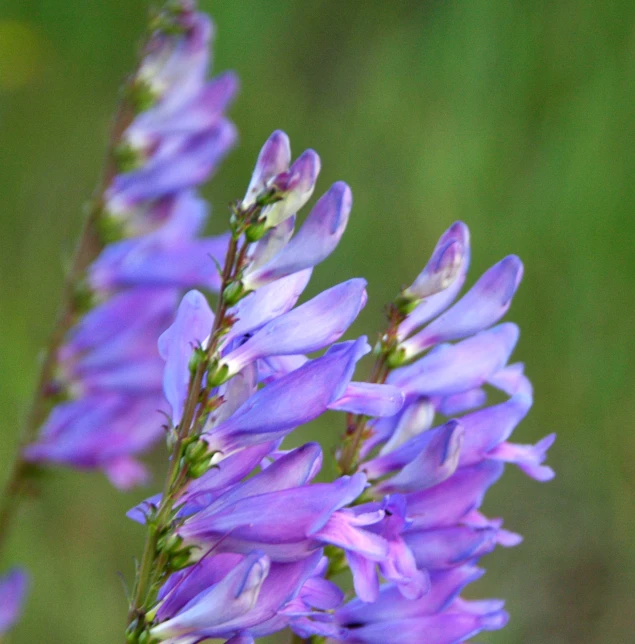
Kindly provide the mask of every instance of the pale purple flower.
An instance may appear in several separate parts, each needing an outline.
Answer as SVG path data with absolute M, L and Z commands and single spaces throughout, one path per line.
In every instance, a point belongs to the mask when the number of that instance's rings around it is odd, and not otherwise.
M 512 255 L 491 268 L 461 300 L 451 306 L 462 285 L 469 260 L 469 238 L 466 226 L 457 222 L 442 237 L 428 266 L 403 296 L 416 303 L 400 326 L 392 361 L 410 363 L 392 370 L 386 382 L 402 390 L 407 402 L 396 416 L 371 421 L 372 435 L 363 449 L 360 468 L 372 483 L 370 491 L 382 506 L 391 509 L 385 518 L 368 529 L 386 537 L 391 545 L 390 557 L 378 564 L 354 553 L 348 556 L 359 597 L 336 613 L 338 623 L 348 629 L 345 635 L 333 639 L 371 644 L 387 641 L 410 642 L 425 634 L 426 642 L 450 643 L 464 641 L 480 631 L 502 627 L 507 619 L 500 602 L 468 602 L 454 597 L 473 577 L 466 567 L 498 546 L 515 546 L 521 541 L 520 536 L 503 529 L 501 519 L 488 519 L 478 511 L 487 489 L 502 475 L 505 462 L 513 462 L 536 480 L 549 480 L 554 472 L 542 463 L 555 437 L 549 436 L 534 446 L 508 443 L 510 435 L 532 406 L 532 388 L 520 365 L 507 365 L 518 338 L 518 328 L 509 322 L 493 326 L 506 312 L 523 273 L 521 261 Z M 487 386 L 497 388 L 510 398 L 494 406 L 485 407 Z M 415 584 L 416 572 L 427 575 L 431 587 L 426 591 Z M 437 602 L 441 586 L 450 592 L 441 604 Z M 451 418 L 433 427 L 437 414 Z M 381 587 L 378 572 L 391 584 Z
M 437 571 L 430 576 L 430 591 L 416 599 L 406 599 L 395 586 L 390 584 L 383 586 L 376 601 L 370 605 L 355 599 L 336 611 L 336 621 L 343 629 L 342 637 L 333 638 L 333 641 L 345 641 L 354 644 L 410 644 L 421 641 L 427 644 L 456 644 L 467 640 L 483 631 L 497 630 L 505 626 L 508 617 L 500 600 L 466 601 L 458 596 L 464 586 L 479 578 L 483 571 L 469 564 L 446 571 Z
M 349 187 L 344 182 L 337 182 L 320 199 L 307 217 L 300 229 L 282 249 L 269 261 L 252 271 L 247 273 L 243 281 L 247 290 L 255 290 L 275 280 L 313 267 L 331 254 L 337 245 L 346 227 L 352 204 L 352 194 Z
M 0 637 L 8 632 L 14 625 L 20 616 L 28 587 L 28 578 L 25 572 L 19 569 L 15 568 L 0 577 Z
M 179 26 L 173 31 L 155 31 L 145 49 L 139 69 L 132 82 L 132 96 L 138 111 L 120 139 L 117 152 L 126 161 L 105 191 L 102 223 L 116 232 L 120 239 L 106 246 L 87 271 L 87 284 L 97 304 L 69 332 L 57 356 L 59 364 L 54 388 L 69 399 L 54 409 L 42 428 L 40 438 L 24 452 L 29 460 L 103 469 L 118 487 L 128 487 L 146 479 L 146 473 L 135 457 L 160 438 L 168 406 L 162 392 L 162 360 L 156 345 L 159 335 L 171 324 L 182 292 L 195 287 L 216 291 L 221 283 L 214 260 L 222 261 L 229 237 L 204 238 L 200 236 L 207 217 L 207 205 L 196 195 L 196 187 L 208 178 L 235 141 L 235 128 L 223 114 L 238 87 L 235 75 L 227 73 L 208 81 L 209 47 L 213 31 L 211 21 L 187 2 L 172 18 Z M 166 383 L 172 405 L 180 383 Z M 197 332 L 189 339 L 201 342 L 210 329 L 201 338 Z M 173 412 L 178 422 L 180 409 Z

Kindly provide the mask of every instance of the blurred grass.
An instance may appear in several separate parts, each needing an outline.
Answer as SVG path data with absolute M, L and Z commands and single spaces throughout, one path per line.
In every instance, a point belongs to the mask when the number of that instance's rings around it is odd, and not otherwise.
M 635 294 L 634 237 L 635 4 L 630 1 L 439 2 L 343 3 L 336 1 L 262 0 L 240 3 L 219 0 L 203 3 L 217 22 L 216 69 L 235 68 L 242 78 L 242 93 L 232 113 L 241 131 L 241 144 L 206 190 L 215 208 L 214 229 L 224 227 L 224 204 L 242 193 L 261 143 L 275 127 L 289 132 L 295 151 L 314 146 L 324 160 L 320 190 L 339 178 L 349 181 L 355 196 L 354 215 L 339 250 L 316 273 L 313 291 L 356 274 L 369 278 L 370 303 L 354 331 L 374 334 L 381 323 L 381 305 L 420 270 L 440 232 L 459 217 L 471 226 L 474 251 L 472 278 L 507 253 L 518 253 L 526 262 L 525 278 L 510 316 L 524 331 L 515 357 L 525 361 L 536 390 L 536 407 L 518 431 L 518 441 L 530 442 L 555 429 L 560 436 L 549 458 L 559 477 L 544 487 L 510 470 L 487 498 L 486 512 L 505 517 L 507 526 L 526 535 L 523 546 L 485 559 L 489 573 L 473 592 L 508 598 L 512 619 L 506 631 L 479 637 L 480 641 L 547 644 L 627 642 L 633 640 L 634 595 L 635 396 L 632 385 Z M 130 68 L 144 21 L 144 3 L 121 0 L 4 0 L 0 6 L 0 244 L 0 405 L 4 412 L 0 462 L 7 464 L 33 382 L 36 356 L 51 326 L 66 259 L 79 228 L 82 208 L 98 177 L 108 124 L 121 80 Z M 132 557 L 140 552 L 143 533 L 122 514 L 146 493 L 117 494 L 101 477 L 64 472 L 50 476 L 40 499 L 24 509 L 12 539 L 10 559 L 25 562 L 36 576 L 26 615 L 11 640 L 17 644 L 34 641 L 108 643 L 120 641 L 126 603 L 117 570 L 130 579 Z M 333 445 L 342 427 L 334 414 L 307 434 Z

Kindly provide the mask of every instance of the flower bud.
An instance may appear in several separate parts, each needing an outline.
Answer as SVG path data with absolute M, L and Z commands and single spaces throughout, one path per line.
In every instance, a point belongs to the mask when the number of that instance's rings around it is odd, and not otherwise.
M 194 375 L 198 368 L 201 363 L 207 359 L 207 355 L 205 350 L 201 347 L 195 347 L 189 362 L 188 367 L 191 375 Z
M 255 203 L 258 197 L 265 189 L 271 180 L 288 169 L 291 158 L 291 154 L 289 138 L 284 132 L 277 130 L 267 140 L 261 150 L 249 185 L 241 206 L 245 210 Z
M 287 171 L 276 176 L 271 184 L 280 198 L 277 202 L 267 207 L 263 212 L 262 217 L 266 222 L 267 228 L 274 227 L 298 212 L 306 203 L 313 193 L 318 175 L 320 171 L 320 158 L 314 150 L 307 150 L 295 161 Z
M 402 292 L 402 297 L 414 304 L 446 289 L 456 280 L 461 268 L 464 256 L 463 247 L 460 242 L 454 240 L 436 249 L 427 265 L 415 280 L 413 284 Z

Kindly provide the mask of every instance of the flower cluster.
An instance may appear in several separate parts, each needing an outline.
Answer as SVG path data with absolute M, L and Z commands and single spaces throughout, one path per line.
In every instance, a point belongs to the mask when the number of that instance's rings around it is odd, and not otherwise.
M 405 394 L 405 403 L 398 415 L 371 423 L 358 469 L 367 475 L 375 502 L 355 506 L 354 511 L 364 513 L 383 507 L 388 517 L 374 528 L 390 542 L 397 566 L 378 567 L 387 583 L 380 586 L 375 563 L 355 555 L 347 557 L 355 575 L 357 598 L 335 612 L 338 625 L 346 630 L 347 641 L 371 644 L 383 642 L 414 642 L 422 633 L 427 643 L 461 642 L 480 631 L 501 628 L 508 618 L 499 600 L 470 602 L 458 597 L 463 587 L 482 575 L 474 563 L 498 544 L 509 547 L 520 543 L 521 537 L 502 528 L 502 520 L 486 518 L 478 511 L 486 491 L 501 475 L 505 462 L 514 462 L 531 477 L 543 481 L 552 478 L 553 470 L 542 464 L 553 435 L 532 446 L 510 444 L 507 439 L 532 405 L 532 389 L 521 364 L 507 364 L 518 338 L 518 328 L 509 322 L 494 326 L 507 311 L 522 276 L 522 263 L 512 255 L 490 268 L 460 300 L 451 306 L 463 284 L 470 258 L 468 229 L 459 221 L 442 236 L 427 266 L 410 288 L 404 290 L 397 303 L 402 315 L 397 314 L 392 334 L 384 338 L 388 368 L 387 380 Z M 505 402 L 485 408 L 488 385 L 510 397 Z M 433 428 L 436 416 L 447 417 L 447 421 Z
M 186 644 L 210 637 L 246 643 L 289 626 L 298 636 L 373 644 L 389 641 L 443 643 L 459 642 L 483 630 L 502 628 L 507 618 L 499 600 L 471 602 L 458 597 L 463 587 L 483 574 L 475 562 L 497 545 L 514 546 L 521 539 L 478 511 L 486 489 L 500 477 L 504 462 L 514 462 L 536 479 L 547 480 L 553 472 L 542 464 L 552 436 L 534 446 L 518 446 L 506 440 L 532 404 L 532 390 L 520 364 L 507 365 L 519 333 L 511 322 L 494 326 L 506 312 L 523 273 L 520 259 L 510 256 L 488 270 L 460 300 L 452 305 L 465 279 L 469 262 L 468 227 L 457 222 L 443 235 L 423 272 L 392 306 L 389 328 L 376 349 L 378 366 L 373 382 L 353 382 L 355 364 L 370 351 L 366 339 L 338 342 L 366 302 L 365 280 L 352 278 L 296 306 L 314 266 L 333 250 L 345 227 L 352 202 L 348 186 L 337 182 L 318 202 L 294 235 L 295 211 L 307 201 L 316 179 L 317 155 L 308 150 L 291 166 L 288 137 L 276 131 L 262 149 L 241 213 L 255 203 L 262 204 L 246 229 L 239 274 L 223 293 L 239 300 L 229 308 L 215 355 L 209 356 L 215 317 L 202 293 L 193 290 L 183 298 L 174 322 L 158 341 L 165 362 L 164 387 L 175 427 L 181 423 L 191 386 L 193 366 L 207 355 L 205 400 L 199 398 L 199 430 L 189 436 L 183 454 L 191 478 L 180 491 L 161 547 L 171 563 L 153 604 L 147 609 L 141 634 L 137 622 L 132 639 Z M 344 475 L 332 482 L 315 483 L 323 457 L 318 445 L 310 444 L 288 451 L 280 444 L 289 433 L 330 409 L 345 411 L 356 420 L 344 441 L 340 462 Z M 343 605 L 343 595 L 329 578 L 347 566 L 352 574 L 357 597 Z M 163 497 L 152 497 L 129 513 L 134 520 L 153 522 Z M 510 397 L 506 402 L 485 408 L 487 385 Z M 436 415 L 450 419 L 433 428 Z M 326 349 L 322 355 L 310 359 L 307 354 Z M 361 431 L 362 440 L 349 450 Z
M 188 570 L 170 575 L 158 595 L 158 603 L 150 610 L 149 637 L 173 642 L 196 641 L 203 637 L 258 637 L 293 624 L 299 631 L 331 635 L 339 631 L 326 611 L 341 603 L 341 591 L 322 576 L 326 570 L 323 547 L 336 546 L 379 562 L 387 556 L 387 542 L 363 528 L 382 519 L 383 511 L 360 517 L 346 509 L 361 496 L 368 482 L 361 472 L 326 483 L 312 482 L 322 466 L 321 447 L 311 443 L 290 451 L 279 449 L 284 436 L 330 409 L 376 417 L 396 415 L 403 403 L 403 394 L 393 385 L 356 383 L 352 379 L 356 364 L 370 349 L 365 338 L 337 343 L 366 303 L 366 281 L 355 278 L 331 288 L 295 307 L 315 266 L 335 248 L 346 226 L 352 203 L 349 187 L 338 181 L 320 198 L 294 235 L 295 212 L 312 194 L 319 167 L 318 155 L 308 150 L 291 165 L 289 139 L 281 132 L 275 132 L 263 147 L 248 192 L 239 209 L 244 212 L 273 190 L 277 200 L 262 208 L 246 230 L 239 278 L 224 290 L 223 298 L 237 292 L 241 299 L 226 312 L 226 325 L 216 355 L 209 356 L 207 404 L 200 403 L 199 433 L 189 436 L 184 455 L 191 480 L 179 494 L 173 519 L 174 530 L 164 536 L 172 568 L 198 562 Z M 159 339 L 159 349 L 165 361 L 164 390 L 171 407 L 173 426 L 183 425 L 193 366 L 207 354 L 213 341 L 209 336 L 215 317 L 202 293 L 192 290 L 183 299 L 173 324 Z M 155 496 L 131 512 L 132 519 L 152 521 L 162 499 Z M 323 355 L 310 359 L 305 355 L 326 349 Z
M 498 546 L 515 546 L 522 539 L 479 511 L 485 494 L 510 462 L 541 482 L 554 476 L 544 462 L 553 435 L 532 446 L 509 443 L 510 435 L 532 406 L 532 388 L 520 364 L 508 364 L 519 334 L 516 324 L 499 322 L 509 308 L 524 271 L 520 259 L 511 255 L 492 267 L 458 300 L 470 263 L 469 232 L 461 221 L 444 232 L 424 269 L 388 308 L 388 325 L 373 351 L 365 336 L 352 340 L 343 338 L 367 302 L 365 279 L 348 279 L 299 304 L 314 269 L 337 248 L 352 209 L 352 192 L 344 182 L 333 183 L 299 224 L 297 216 L 313 195 L 320 169 L 319 155 L 308 149 L 293 162 L 288 136 L 276 130 L 263 146 L 244 198 L 232 205 L 229 234 L 213 238 L 200 237 L 207 210 L 196 191 L 232 145 L 235 130 L 223 113 L 237 86 L 231 73 L 206 81 L 211 24 L 189 0 L 173 0 L 160 12 L 127 93 L 132 114 L 115 145 L 116 173 L 108 180 L 96 221 L 103 248 L 86 269 L 84 289 L 92 301 L 56 352 L 56 383 L 48 383 L 62 401 L 52 410 L 37 441 L 25 449 L 27 460 L 101 469 L 122 489 L 144 480 L 147 473 L 135 457 L 165 432 L 170 457 L 163 491 L 130 510 L 129 517 L 148 526 L 148 536 L 132 592 L 126 640 L 130 644 L 194 644 L 209 639 L 244 644 L 290 627 L 296 640 L 361 644 L 407 643 L 452 644 L 504 626 L 508 617 L 500 600 L 468 601 L 460 596 L 465 586 L 482 576 L 477 560 Z M 283 442 L 295 430 L 329 411 L 346 413 L 346 429 L 337 455 L 338 478 L 324 481 L 322 449 L 314 442 L 290 449 Z M 0 581 L 0 634 L 15 621 L 26 585 L 23 573 L 13 572 Z M 357 363 L 372 351 L 376 360 L 368 382 L 353 380 Z M 355 595 L 346 597 L 333 578 L 348 570 Z M 504 401 L 486 406 L 489 392 Z M 217 294 L 213 311 L 206 297 Z
M 183 291 L 194 286 L 212 291 L 218 288 L 219 278 L 213 258 L 223 258 L 228 237 L 200 238 L 208 210 L 195 188 L 207 179 L 233 144 L 236 130 L 223 113 L 236 90 L 236 77 L 229 72 L 207 81 L 209 49 L 213 28 L 207 16 L 180 2 L 160 15 L 144 50 L 139 68 L 129 83 L 127 103 L 134 114 L 114 149 L 117 172 L 105 189 L 97 223 L 102 241 L 108 243 L 87 270 L 83 292 L 89 291 L 92 308 L 80 318 L 57 353 L 56 382 L 49 385 L 62 400 L 43 425 L 39 439 L 25 450 L 30 461 L 67 464 L 77 468 L 102 468 L 117 486 L 126 488 L 147 478 L 144 468 L 133 458 L 161 436 L 161 411 L 168 411 L 161 390 L 162 363 L 156 348 L 157 338 L 170 322 Z

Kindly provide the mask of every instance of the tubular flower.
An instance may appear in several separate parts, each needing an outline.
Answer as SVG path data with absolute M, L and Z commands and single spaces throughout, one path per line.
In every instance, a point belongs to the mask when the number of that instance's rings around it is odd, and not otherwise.
M 397 304 L 405 311 L 388 359 L 392 367 L 386 382 L 402 390 L 406 401 L 399 414 L 370 422 L 370 437 L 363 447 L 360 467 L 371 483 L 368 493 L 391 511 L 370 529 L 388 537 L 394 557 L 379 565 L 356 555 L 348 559 L 355 576 L 358 598 L 337 612 L 337 623 L 347 629 L 346 641 L 370 643 L 388 641 L 416 642 L 418 634 L 427 642 L 461 642 L 480 631 L 503 627 L 507 618 L 499 601 L 467 602 L 456 597 L 463 586 L 479 576 L 470 568 L 478 558 L 494 549 L 496 545 L 513 546 L 522 541 L 519 536 L 502 528 L 502 520 L 486 518 L 478 511 L 488 487 L 502 475 L 505 461 L 515 463 L 528 475 L 540 481 L 550 480 L 554 472 L 542 463 L 555 436 L 551 435 L 534 446 L 510 444 L 510 435 L 532 406 L 532 388 L 520 364 L 507 364 L 518 338 L 518 328 L 512 323 L 496 324 L 508 309 L 522 275 L 522 265 L 517 257 L 508 257 L 487 271 L 457 304 L 451 305 L 463 283 L 469 259 L 469 235 L 463 223 L 456 223 L 442 237 L 428 265 L 412 286 L 404 290 Z M 500 404 L 484 408 L 487 386 L 495 387 L 509 398 Z M 417 572 L 427 576 L 428 588 L 415 584 Z M 433 428 L 435 416 L 450 418 Z M 377 572 L 389 583 L 381 585 Z
M 171 411 L 171 426 L 180 426 L 190 393 L 193 364 L 207 359 L 205 404 L 199 395 L 197 433 L 189 438 L 183 457 L 188 463 L 189 481 L 180 489 L 169 538 L 171 559 L 191 568 L 168 575 L 155 607 L 150 610 L 149 637 L 172 642 L 194 642 L 204 637 L 253 638 L 290 626 L 299 632 L 329 636 L 344 632 L 333 620 L 333 609 L 342 602 L 342 593 L 325 578 L 324 547 L 340 548 L 381 565 L 389 555 L 390 543 L 383 533 L 370 529 L 386 515 L 382 506 L 361 513 L 350 509 L 367 487 L 366 475 L 359 473 L 326 483 L 313 482 L 323 463 L 321 448 L 313 442 L 289 451 L 279 448 L 285 437 L 298 427 L 317 418 L 329 409 L 358 412 L 378 417 L 397 413 L 405 400 L 401 390 L 391 385 L 356 383 L 352 379 L 357 362 L 371 350 L 365 338 L 339 342 L 367 301 L 365 279 L 350 279 L 297 306 L 297 300 L 308 283 L 313 267 L 334 249 L 344 229 L 351 206 L 350 188 L 337 182 L 312 209 L 297 234 L 293 234 L 295 211 L 289 216 L 276 215 L 275 222 L 256 241 L 245 240 L 244 259 L 234 283 L 238 301 L 228 308 L 222 334 L 211 336 L 216 317 L 201 292 L 190 290 L 180 302 L 174 322 L 159 338 L 159 351 L 165 362 L 163 390 Z M 267 141 L 256 166 L 252 184 L 245 199 L 258 204 L 273 185 L 279 198 L 273 205 L 286 203 L 293 211 L 305 201 L 279 189 L 280 175 L 288 172 L 288 138 L 278 131 Z M 152 521 L 163 501 L 160 496 L 149 499 L 128 513 L 135 521 Z M 323 354 L 310 358 L 305 355 L 323 350 Z M 250 224 L 257 229 L 261 223 L 259 218 Z
M 212 25 L 191 0 L 174 0 L 165 4 L 127 90 L 132 119 L 126 123 L 114 151 L 115 170 L 104 188 L 94 224 L 101 250 L 82 275 L 91 305 L 72 310 L 76 323 L 55 353 L 56 376 L 46 392 L 59 398 L 25 455 L 27 460 L 102 470 L 122 489 L 146 480 L 146 470 L 136 458 L 165 432 L 170 456 L 163 492 L 134 507 L 127 516 L 149 528 L 131 599 L 126 640 L 129 644 L 196 644 L 210 639 L 246 644 L 289 627 L 299 638 L 356 644 L 453 644 L 505 625 L 507 617 L 500 600 L 467 601 L 460 596 L 465 586 L 483 575 L 476 562 L 498 545 L 515 546 L 522 539 L 479 511 L 487 490 L 512 462 L 535 480 L 546 481 L 555 475 L 544 462 L 553 434 L 530 446 L 509 441 L 534 401 L 522 364 L 508 364 L 520 334 L 517 325 L 502 320 L 524 275 L 521 260 L 512 254 L 493 266 L 458 300 L 470 263 L 469 231 L 463 222 L 454 223 L 441 237 L 424 269 L 389 307 L 389 326 L 375 347 L 376 362 L 369 383 L 352 380 L 359 361 L 372 351 L 365 336 L 351 340 L 344 337 L 368 300 L 364 278 L 346 280 L 299 304 L 315 267 L 337 249 L 353 205 L 349 185 L 336 181 L 316 202 L 296 229 L 300 212 L 312 197 L 321 167 L 318 153 L 307 149 L 293 161 L 288 135 L 276 130 L 263 145 L 244 197 L 233 203 L 228 234 L 202 237 L 208 210 L 196 191 L 233 145 L 236 131 L 224 113 L 237 88 L 232 73 L 207 80 Z M 314 442 L 290 449 L 283 442 L 297 429 L 331 411 L 347 412 L 347 428 L 338 457 L 339 477 L 321 481 L 323 450 Z M 26 587 L 24 574 L 14 571 L 0 580 L 0 635 L 14 624 Z M 330 577 L 348 568 L 356 595 L 348 601 Z M 487 392 L 493 388 L 502 402 L 487 407 Z M 213 311 L 205 294 L 219 294 Z
M 99 223 L 105 247 L 87 271 L 86 281 L 94 306 L 71 329 L 57 355 L 58 368 L 54 388 L 65 397 L 45 421 L 38 440 L 24 452 L 30 461 L 62 463 L 78 468 L 101 468 L 118 487 L 128 487 L 146 479 L 145 469 L 135 458 L 162 435 L 163 413 L 168 411 L 161 384 L 162 361 L 155 342 L 171 321 L 183 291 L 196 286 L 216 291 L 220 282 L 213 258 L 223 258 L 229 237 L 204 238 L 199 235 L 207 217 L 207 208 L 196 192 L 197 186 L 208 178 L 235 141 L 234 125 L 223 115 L 237 88 L 236 77 L 229 72 L 207 81 L 213 27 L 208 17 L 195 11 L 189 2 L 171 14 L 169 28 L 158 27 L 145 47 L 138 71 L 130 83 L 129 98 L 136 114 L 123 133 L 115 151 L 118 171 L 106 188 Z
M 344 641 L 356 644 L 383 644 L 387 642 L 398 644 L 411 644 L 418 641 L 427 644 L 454 644 L 465 641 L 483 631 L 500 629 L 505 626 L 508 616 L 502 608 L 503 602 L 497 600 L 477 601 L 466 601 L 458 596 L 463 587 L 480 577 L 483 571 L 470 565 L 464 565 L 445 571 L 438 571 L 431 574 L 429 592 L 417 599 L 406 599 L 394 585 L 384 585 L 375 603 L 369 604 L 355 599 L 336 611 L 336 622 L 343 629 L 342 636 L 327 641 Z

